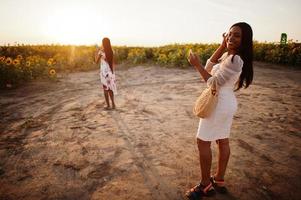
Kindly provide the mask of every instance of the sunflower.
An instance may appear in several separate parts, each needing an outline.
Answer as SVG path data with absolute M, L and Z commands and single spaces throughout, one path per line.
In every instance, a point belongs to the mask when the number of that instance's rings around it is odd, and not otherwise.
M 17 59 L 22 60 L 23 59 L 22 55 L 18 55 L 17 58 Z
M 2 56 L 0 58 L 0 62 L 4 62 L 5 58 L 6 57 Z
M 11 65 L 13 62 L 11 58 L 9 56 L 8 59 L 7 57 L 5 61 L 7 65 Z
M 49 75 L 53 77 L 54 75 L 55 77 L 56 73 L 55 69 L 52 69 L 49 71 Z
M 31 63 L 30 61 L 27 61 L 26 64 L 27 67 L 30 67 Z
M 20 65 L 20 60 L 16 59 L 13 60 L 13 65 L 16 66 Z
M 54 60 L 52 59 L 54 58 L 50 58 L 47 62 L 47 65 L 50 66 L 52 65 Z

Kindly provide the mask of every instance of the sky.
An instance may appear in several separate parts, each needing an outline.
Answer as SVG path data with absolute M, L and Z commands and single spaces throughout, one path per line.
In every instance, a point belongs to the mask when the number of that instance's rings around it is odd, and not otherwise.
M 253 27 L 254 40 L 262 42 L 279 42 L 281 33 L 286 33 L 289 39 L 301 41 L 301 0 L 295 0 L 190 0 L 0 0 L 0 45 L 20 43 L 19 44 L 100 44 L 103 37 L 109 37 L 113 45 L 142 46 L 158 46 L 177 43 L 217 43 L 222 41 L 222 33 L 227 32 L 232 24 L 243 21 L 249 23 Z

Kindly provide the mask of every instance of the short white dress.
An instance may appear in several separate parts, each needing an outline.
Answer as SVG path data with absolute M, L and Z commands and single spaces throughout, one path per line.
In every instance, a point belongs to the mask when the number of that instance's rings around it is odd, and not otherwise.
M 243 65 L 243 61 L 239 55 L 230 55 L 228 56 L 226 52 L 222 57 L 222 61 L 218 63 L 212 63 L 208 58 L 205 68 L 207 71 L 211 71 L 211 76 L 207 81 L 207 86 L 210 86 L 213 82 L 214 79 L 216 79 L 219 87 L 218 92 L 218 101 L 217 105 L 215 109 L 208 118 L 201 118 L 199 124 L 197 134 L 197 138 L 198 138 L 204 141 L 216 141 L 214 140 L 229 138 L 230 134 L 230 131 L 234 115 L 237 110 L 237 101 L 234 92 L 235 86 L 241 74 Z
M 116 79 L 115 75 L 112 71 L 107 61 L 106 62 L 106 57 L 104 52 L 100 50 L 99 55 L 101 55 L 100 66 L 100 78 L 101 82 L 103 85 L 105 90 L 112 90 L 115 96 L 117 94 Z

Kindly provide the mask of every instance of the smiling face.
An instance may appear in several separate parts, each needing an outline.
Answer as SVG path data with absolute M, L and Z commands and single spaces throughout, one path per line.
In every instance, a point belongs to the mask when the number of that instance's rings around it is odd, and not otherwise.
M 241 28 L 237 26 L 233 26 L 229 31 L 228 35 L 227 36 L 227 48 L 228 50 L 233 52 L 237 52 L 239 47 L 240 47 L 242 36 L 242 32 Z

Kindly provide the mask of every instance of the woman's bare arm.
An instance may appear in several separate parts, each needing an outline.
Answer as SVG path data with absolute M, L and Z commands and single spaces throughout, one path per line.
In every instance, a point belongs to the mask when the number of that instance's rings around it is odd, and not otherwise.
M 206 83 L 207 81 L 212 75 L 207 72 L 201 64 L 198 56 L 192 53 L 190 54 L 188 59 L 191 65 L 195 67 L 195 68 L 200 74 L 205 81 Z
M 97 63 L 98 64 L 100 60 L 101 56 L 101 53 L 100 55 L 99 50 L 95 52 L 94 60 L 96 64 Z

